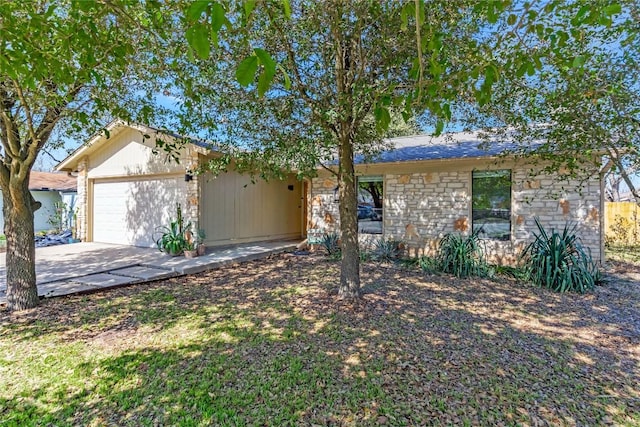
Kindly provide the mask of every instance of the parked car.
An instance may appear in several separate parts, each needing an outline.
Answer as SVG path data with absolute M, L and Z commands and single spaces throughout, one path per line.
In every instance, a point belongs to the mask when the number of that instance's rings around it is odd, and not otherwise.
M 370 219 L 376 221 L 376 220 L 380 220 L 380 216 L 378 215 L 373 207 L 365 205 L 358 205 L 357 210 L 358 208 L 358 220 L 365 219 Z

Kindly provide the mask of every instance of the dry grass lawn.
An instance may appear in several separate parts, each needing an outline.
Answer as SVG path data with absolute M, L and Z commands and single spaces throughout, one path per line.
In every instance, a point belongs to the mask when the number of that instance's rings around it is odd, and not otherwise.
M 364 300 L 357 306 L 337 300 L 334 291 L 340 266 L 320 256 L 299 257 L 287 254 L 206 273 L 87 295 L 45 301 L 37 310 L 14 314 L 0 310 L 0 425 L 256 425 L 604 425 L 640 425 L 640 283 L 616 278 L 588 295 L 560 295 L 521 284 L 513 280 L 461 280 L 371 264 L 363 265 Z M 617 262 L 613 271 L 623 275 L 633 267 Z

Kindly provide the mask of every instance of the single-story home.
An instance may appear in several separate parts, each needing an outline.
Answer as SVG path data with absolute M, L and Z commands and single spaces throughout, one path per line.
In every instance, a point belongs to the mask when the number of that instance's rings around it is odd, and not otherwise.
M 34 199 L 41 203 L 41 207 L 34 214 L 34 228 L 36 232 L 50 230 L 56 228 L 55 219 L 57 210 L 64 207 L 60 220 L 63 222 L 63 228 L 70 228 L 73 217 L 73 211 L 75 207 L 76 189 L 77 182 L 76 178 L 65 173 L 57 173 L 36 171 L 32 171 L 30 175 L 29 184 L 29 189 Z M 0 225 L 4 230 L 4 218 L 0 215 Z M 2 207 L 2 201 L 0 198 L 0 210 Z
M 267 182 L 259 180 L 253 185 L 250 176 L 240 174 L 231 170 L 216 177 L 209 174 L 191 175 L 191 171 L 214 155 L 205 143 L 194 140 L 179 151 L 179 162 L 155 152 L 157 135 L 166 140 L 173 138 L 152 127 L 126 123 L 116 120 L 105 126 L 109 136 L 104 132 L 97 133 L 56 166 L 56 170 L 76 174 L 78 179 L 77 234 L 81 240 L 147 247 L 154 247 L 159 236 L 158 227 L 167 226 L 176 216 L 176 204 L 180 204 L 185 221 L 191 222 L 194 228 L 203 229 L 206 235 L 205 244 L 209 247 L 251 242 L 286 239 L 297 239 L 301 237 L 303 220 L 303 184 L 292 174 L 283 181 L 276 180 Z
M 577 223 L 582 240 L 595 260 L 603 260 L 602 216 L 603 208 L 602 173 L 597 173 L 582 182 L 558 180 L 556 175 L 531 175 L 530 171 L 538 166 L 527 161 L 501 156 L 507 145 L 493 142 L 486 150 L 480 148 L 481 141 L 471 132 L 439 137 L 419 136 L 398 138 L 388 141 L 396 147 L 373 159 L 357 158 L 359 230 L 363 239 L 389 238 L 401 240 L 416 254 L 433 252 L 437 242 L 445 233 L 478 231 L 494 262 L 510 263 L 532 237 L 536 216 L 545 227 L 562 228 L 569 220 Z M 251 181 L 251 177 L 231 170 L 216 177 L 209 174 L 192 175 L 188 172 L 215 155 L 204 143 L 192 139 L 181 151 L 179 164 L 154 151 L 157 129 L 115 120 L 106 127 L 109 137 L 103 132 L 96 134 L 57 166 L 57 170 L 70 172 L 78 175 L 77 232 L 81 240 L 151 247 L 158 237 L 157 229 L 175 217 L 176 203 L 181 204 L 185 219 L 206 232 L 207 247 L 281 239 L 301 239 L 311 230 L 329 232 L 339 230 L 339 202 L 336 177 L 321 167 L 317 177 L 300 183 L 292 173 L 283 181 Z
M 595 261 L 604 261 L 603 220 L 604 204 L 602 171 L 596 166 L 592 175 L 585 179 L 559 179 L 558 173 L 550 174 L 536 173 L 543 167 L 529 159 L 501 155 L 516 146 L 511 143 L 492 142 L 485 147 L 482 140 L 472 133 L 461 132 L 437 137 L 426 135 L 395 138 L 389 141 L 395 148 L 372 159 L 356 157 L 356 174 L 358 178 L 358 221 L 361 240 L 382 238 L 401 240 L 416 254 L 433 254 L 445 233 L 478 231 L 491 262 L 512 264 L 536 230 L 535 217 L 548 230 L 553 228 L 560 230 L 568 223 L 575 223 L 583 244 L 590 252 Z M 309 229 L 330 231 L 339 229 L 339 205 L 336 176 L 321 168 L 318 177 L 311 179 Z

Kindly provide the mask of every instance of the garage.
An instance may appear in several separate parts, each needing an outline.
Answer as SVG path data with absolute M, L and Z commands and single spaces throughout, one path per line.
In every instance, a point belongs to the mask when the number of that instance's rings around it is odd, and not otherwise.
M 213 246 L 222 244 L 281 239 L 299 238 L 301 234 L 302 214 L 302 183 L 291 174 L 287 179 L 266 181 L 258 180 L 252 181 L 250 176 L 231 172 L 222 174 L 214 178 L 205 176 L 202 180 L 202 191 L 201 210 L 202 225 L 207 231 L 207 245 Z
M 156 230 L 175 219 L 177 202 L 181 204 L 184 221 L 205 232 L 205 242 L 208 247 L 223 246 L 242 243 L 301 238 L 303 226 L 303 199 L 302 183 L 292 174 L 284 178 L 265 181 L 238 173 L 230 166 L 228 171 L 217 175 L 192 173 L 198 167 L 220 154 L 211 150 L 208 144 L 191 139 L 189 143 L 175 142 L 173 134 L 147 126 L 116 121 L 104 127 L 108 132 L 99 132 L 60 163 L 56 168 L 78 178 L 77 236 L 82 240 L 153 248 L 160 235 Z M 165 153 L 155 145 L 160 140 L 180 148 L 171 154 Z
M 96 242 L 121 244 L 144 247 L 154 247 L 158 226 L 167 225 L 175 215 L 176 203 L 181 203 L 186 191 L 186 184 L 182 175 L 166 177 L 138 177 L 134 179 L 120 180 L 96 180 L 93 184 L 93 203 L 92 240 Z

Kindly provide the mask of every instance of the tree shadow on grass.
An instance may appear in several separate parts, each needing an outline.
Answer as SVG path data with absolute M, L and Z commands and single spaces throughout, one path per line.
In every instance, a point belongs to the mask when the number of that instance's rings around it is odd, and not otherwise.
M 108 294 L 114 302 L 86 303 L 77 308 L 90 312 L 65 323 L 62 310 L 41 325 L 49 333 L 80 340 L 95 357 L 78 364 L 73 378 L 33 390 L 22 424 L 37 424 L 41 418 L 56 424 L 104 424 L 259 425 L 264 424 L 377 425 L 383 422 L 394 425 L 527 423 L 572 424 L 639 423 L 638 335 L 627 337 L 615 326 L 621 319 L 615 317 L 598 324 L 598 306 L 617 309 L 620 301 L 601 299 L 596 306 L 590 296 L 562 296 L 512 283 L 424 276 L 411 272 L 363 267 L 363 279 L 372 289 L 356 307 L 331 295 L 338 265 L 284 256 L 190 277 L 182 282 L 174 280 Z M 2 413 L 15 417 L 14 399 L 4 399 Z M 138 334 L 128 341 L 116 332 L 130 330 Z M 17 341 L 34 338 L 30 325 Z M 68 299 L 62 305 L 76 306 L 84 299 Z

